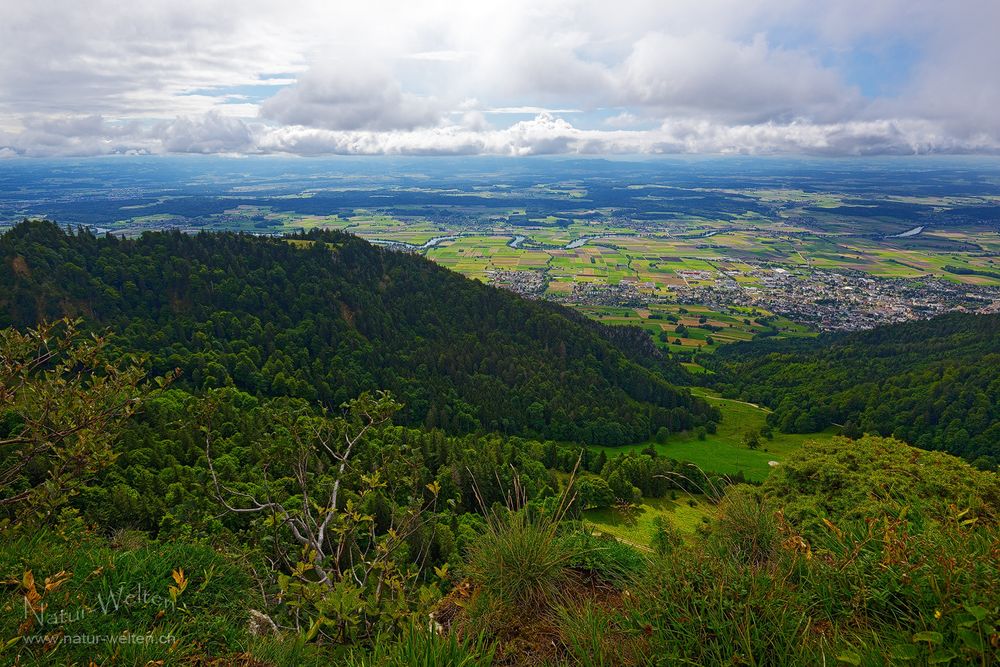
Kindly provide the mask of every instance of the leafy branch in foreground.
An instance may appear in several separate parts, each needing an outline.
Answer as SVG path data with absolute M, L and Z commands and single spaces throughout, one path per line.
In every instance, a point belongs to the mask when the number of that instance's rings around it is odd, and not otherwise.
M 0 332 L 0 506 L 11 519 L 26 521 L 45 521 L 75 493 L 86 479 L 112 463 L 116 456 L 114 445 L 125 423 L 152 393 L 164 387 L 172 378 L 159 378 L 153 383 L 144 382 L 146 372 L 134 358 L 111 362 L 106 357 L 107 340 L 102 336 L 81 334 L 78 321 L 64 320 L 22 332 L 12 328 Z
M 388 392 L 380 392 L 366 393 L 345 404 L 345 417 L 333 418 L 303 409 L 274 411 L 273 461 L 259 482 L 238 487 L 224 482 L 212 454 L 212 405 L 207 406 L 203 429 L 208 470 L 217 499 L 230 514 L 261 514 L 265 528 L 286 529 L 301 550 L 296 563 L 285 557 L 290 573 L 278 577 L 284 600 L 295 612 L 295 625 L 311 640 L 324 628 L 333 629 L 330 639 L 348 642 L 356 629 L 366 636 L 373 627 L 362 608 L 382 616 L 385 605 L 399 602 L 400 614 L 405 613 L 407 575 L 397 562 L 409 539 L 421 526 L 424 514 L 436 501 L 437 488 L 428 484 L 429 502 L 417 501 L 392 513 L 387 525 L 381 525 L 369 507 L 390 484 L 377 467 L 357 461 L 367 434 L 388 423 L 400 406 Z

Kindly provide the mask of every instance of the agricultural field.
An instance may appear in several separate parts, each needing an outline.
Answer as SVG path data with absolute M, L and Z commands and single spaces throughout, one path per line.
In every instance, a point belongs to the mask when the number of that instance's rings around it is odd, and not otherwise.
M 783 317 L 759 309 L 732 307 L 722 311 L 699 305 L 685 305 L 666 303 L 655 303 L 640 307 L 602 306 L 577 306 L 578 310 L 596 320 L 609 325 L 626 325 L 637 326 L 649 332 L 656 345 L 666 352 L 694 358 L 695 354 L 710 354 L 723 345 L 735 342 L 750 340 L 762 333 L 781 337 L 814 335 L 809 329 Z
M 492 269 L 542 271 L 548 286 L 546 295 L 557 297 L 571 293 L 578 282 L 626 288 L 648 299 L 671 299 L 679 290 L 731 283 L 743 288 L 761 288 L 760 270 L 777 266 L 789 271 L 850 270 L 887 278 L 937 277 L 958 284 L 1000 286 L 1000 278 L 984 274 L 1000 271 L 1000 234 L 993 230 L 927 230 L 909 238 L 878 238 L 801 231 L 778 224 L 766 225 L 730 220 L 713 224 L 698 220 L 692 228 L 677 233 L 633 231 L 581 222 L 556 229 L 495 224 L 486 230 L 421 222 L 403 222 L 352 216 L 349 225 L 337 220 L 328 226 L 352 232 L 377 242 L 391 241 L 418 246 L 435 237 L 452 236 L 430 247 L 413 248 L 442 265 L 484 281 Z M 954 273 L 945 267 L 968 269 L 970 273 Z

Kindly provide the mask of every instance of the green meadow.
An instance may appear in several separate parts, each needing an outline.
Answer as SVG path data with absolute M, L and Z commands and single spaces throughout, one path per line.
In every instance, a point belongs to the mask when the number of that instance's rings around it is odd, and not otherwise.
M 766 479 L 776 465 L 808 441 L 828 441 L 836 435 L 837 428 L 810 434 L 789 434 L 774 432 L 773 439 L 762 438 L 760 449 L 750 450 L 743 443 L 743 437 L 747 432 L 760 430 L 765 424 L 768 410 L 753 405 L 720 397 L 709 390 L 696 387 L 693 391 L 718 407 L 724 416 L 715 434 L 704 434 L 704 440 L 691 432 L 672 434 L 666 443 L 646 443 L 620 447 L 594 447 L 611 457 L 630 451 L 640 451 L 652 445 L 659 455 L 688 462 L 704 470 L 730 475 L 741 472 L 747 479 L 760 482 Z M 627 508 L 612 507 L 585 511 L 584 520 L 598 532 L 609 534 L 639 548 L 648 549 L 655 530 L 654 521 L 661 515 L 686 536 L 694 536 L 699 526 L 709 521 L 714 514 L 714 506 L 704 494 L 687 494 L 677 490 L 670 498 L 643 498 L 642 502 Z
M 757 432 L 764 426 L 768 411 L 764 408 L 720 397 L 705 389 L 695 388 L 694 392 L 718 407 L 723 415 L 716 433 L 706 433 L 701 440 L 695 432 L 687 431 L 670 435 L 666 443 L 644 443 L 620 447 L 595 447 L 611 457 L 626 451 L 639 451 L 652 445 L 660 455 L 678 460 L 687 461 L 706 471 L 732 475 L 741 472 L 748 480 L 763 481 L 773 468 L 771 462 L 778 464 L 807 441 L 827 441 L 836 435 L 837 429 L 832 428 L 822 432 L 809 434 L 788 434 L 774 431 L 772 439 L 761 438 L 761 447 L 756 450 L 748 449 L 743 443 L 743 436 L 749 432 Z
M 654 520 L 661 515 L 686 536 L 694 536 L 699 526 L 707 523 L 714 513 L 714 507 L 704 495 L 676 492 L 676 499 L 666 498 L 644 498 L 642 502 L 626 510 L 614 507 L 588 510 L 584 512 L 584 522 L 599 532 L 606 533 L 641 549 L 648 549 L 655 531 Z

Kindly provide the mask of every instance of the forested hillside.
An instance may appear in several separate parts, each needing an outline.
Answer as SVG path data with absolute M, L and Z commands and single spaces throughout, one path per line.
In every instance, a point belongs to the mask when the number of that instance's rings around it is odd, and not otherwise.
M 663 426 L 674 432 L 718 419 L 713 409 L 667 381 L 684 376 L 682 369 L 659 356 L 643 337 L 616 335 L 613 343 L 602 328 L 555 305 L 533 302 L 466 279 L 417 256 L 380 249 L 349 235 L 318 232 L 285 240 L 233 234 L 148 233 L 136 240 L 96 237 L 87 232 L 67 233 L 51 222 L 26 221 L 0 237 L 0 326 L 24 326 L 64 316 L 82 316 L 89 327 L 110 327 L 120 350 L 148 353 L 154 375 L 181 369 L 178 386 L 196 391 L 231 385 L 256 395 L 298 397 L 335 407 L 366 390 L 388 389 L 405 405 L 396 419 L 403 424 L 442 428 L 456 434 L 485 430 L 597 444 L 619 444 L 644 440 Z
M 955 313 L 933 319 L 849 334 L 825 335 L 815 339 L 791 339 L 733 345 L 720 349 L 710 362 L 718 374 L 717 386 L 726 395 L 772 407 L 772 424 L 787 432 L 813 432 L 835 422 L 844 425 L 845 434 L 869 433 L 893 436 L 924 449 L 946 451 L 991 469 L 1000 462 L 1000 315 L 978 315 Z

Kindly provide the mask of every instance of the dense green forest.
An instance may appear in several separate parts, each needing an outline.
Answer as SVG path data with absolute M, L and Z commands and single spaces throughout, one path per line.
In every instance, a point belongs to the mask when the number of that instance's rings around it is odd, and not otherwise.
M 945 451 L 964 458 L 985 469 L 995 469 L 1000 460 L 1000 316 L 953 313 L 925 321 L 917 321 L 858 333 L 823 335 L 815 339 L 793 339 L 760 341 L 723 347 L 708 362 L 717 374 L 713 384 L 726 395 L 769 406 L 775 412 L 768 418 L 774 426 L 786 432 L 811 433 L 834 423 L 844 425 L 845 434 L 869 433 L 895 437 L 924 449 Z
M 194 395 L 173 388 L 147 400 L 144 410 L 123 427 L 120 455 L 92 481 L 81 487 L 73 502 L 87 521 L 113 529 L 140 529 L 152 535 L 207 535 L 221 526 L 206 458 L 206 437 L 210 438 L 219 471 L 238 476 L 243 483 L 263 485 L 286 454 L 290 416 L 314 418 L 316 414 L 308 402 L 300 399 L 261 399 L 231 387 Z M 642 497 L 662 497 L 675 490 L 696 492 L 710 483 L 704 472 L 691 470 L 681 462 L 648 454 L 631 453 L 610 459 L 578 445 L 491 434 L 449 435 L 443 431 L 387 426 L 379 430 L 378 440 L 359 455 L 363 465 L 379 469 L 399 487 L 399 496 L 384 499 L 388 507 L 411 494 L 421 496 L 429 483 L 438 486 L 437 499 L 459 515 L 504 503 L 516 478 L 533 498 L 550 497 L 558 492 L 566 475 L 576 470 L 582 477 L 577 488 L 576 509 L 604 507 Z M 426 562 L 438 566 L 458 553 L 436 547 Z M 227 528 L 246 528 L 247 518 L 232 514 L 224 519 Z
M 685 371 L 659 354 L 644 335 L 622 335 L 552 304 L 532 302 L 464 278 L 415 255 L 383 250 L 349 235 L 321 231 L 285 240 L 238 234 L 149 233 L 135 240 L 96 237 L 86 231 L 68 232 L 47 221 L 24 222 L 0 237 L 0 325 L 31 325 L 69 315 L 83 317 L 92 328 L 110 327 L 120 350 L 148 353 L 153 374 L 164 374 L 180 368 L 179 386 L 194 390 L 233 386 L 255 395 L 297 397 L 334 407 L 366 390 L 388 389 L 403 403 L 398 422 L 461 433 L 489 431 L 613 446 L 646 439 L 662 427 L 677 431 L 718 420 L 718 412 L 668 381 L 683 379 Z

